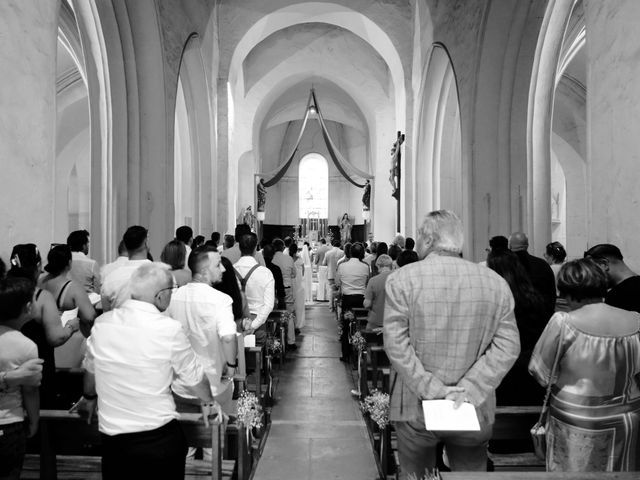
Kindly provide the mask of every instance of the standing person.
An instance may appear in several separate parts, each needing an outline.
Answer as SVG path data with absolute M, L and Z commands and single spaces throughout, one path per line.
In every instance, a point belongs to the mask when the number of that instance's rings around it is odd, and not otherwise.
M 593 259 L 586 258 L 567 262 L 561 269 L 558 276 L 558 288 L 569 305 L 571 312 L 557 312 L 551 319 L 534 349 L 528 369 L 541 386 L 547 386 L 550 377 L 554 383 L 549 400 L 549 415 L 546 426 L 547 444 L 546 471 L 586 472 L 591 471 L 640 471 L 640 457 L 637 452 L 640 438 L 640 314 L 602 303 L 607 287 L 607 276 Z
M 294 290 L 296 274 L 296 270 L 293 259 L 288 255 L 284 254 L 285 245 L 283 239 L 277 238 L 272 242 L 275 252 L 272 263 L 280 268 L 282 274 L 285 291 L 285 299 L 286 309 L 290 312 L 295 312 L 295 292 Z M 294 350 L 298 349 L 295 343 L 295 326 L 293 322 L 289 322 L 287 332 L 287 348 Z
M 123 236 L 124 245 L 127 250 L 129 260 L 114 268 L 103 280 L 101 294 L 103 311 L 106 312 L 114 308 L 121 306 L 126 300 L 130 298 L 130 279 L 132 275 L 140 266 L 151 262 L 148 258 L 148 248 L 147 241 L 148 233 L 147 229 L 141 226 L 130 226 Z
M 317 267 L 318 283 L 316 298 L 317 301 L 327 301 L 327 285 L 328 281 L 327 276 L 327 267 L 324 263 L 325 254 L 332 248 L 326 245 L 326 241 L 323 237 L 320 241 L 320 247 L 318 247 L 315 259 L 315 263 Z
M 506 282 L 492 270 L 460 258 L 463 242 L 463 229 L 461 221 L 453 212 L 442 210 L 428 213 L 419 231 L 417 252 L 423 260 L 394 271 L 387 279 L 383 334 L 385 350 L 396 373 L 391 394 L 390 418 L 395 424 L 402 478 L 412 475 L 420 476 L 435 466 L 436 444 L 444 442 L 452 470 L 486 471 L 488 441 L 491 437 L 495 411 L 495 390 L 518 356 L 519 351 L 518 330 L 515 322 L 513 297 Z M 446 399 L 454 401 L 456 408 L 466 400 L 476 408 L 481 430 L 477 432 L 434 432 L 426 430 L 421 405 L 423 399 Z
M 623 260 L 622 254 L 619 248 L 614 245 L 608 244 L 599 244 L 585 252 L 585 257 L 592 257 L 603 269 L 607 277 L 609 291 L 605 294 L 605 303 L 612 306 L 632 311 L 640 312 L 640 276 L 630 269 Z
M 564 299 L 559 295 L 559 291 L 557 287 L 557 277 L 560 270 L 566 259 L 567 254 L 563 245 L 559 242 L 551 242 L 546 247 L 546 251 L 544 255 L 545 260 L 548 262 L 554 274 L 554 278 L 556 282 L 556 311 L 568 311 L 568 307 L 565 299 Z
M 257 235 L 252 232 L 242 236 L 239 243 L 242 256 L 234 265 L 239 281 L 243 284 L 251 317 L 244 321 L 243 329 L 246 334 L 256 334 L 256 345 L 264 345 L 267 337 L 266 328 L 266 321 L 274 306 L 275 300 L 274 278 L 270 270 L 258 263 L 254 256 L 257 244 Z
M 302 260 L 304 265 L 303 284 L 305 297 L 304 298 L 305 303 L 310 303 L 313 301 L 312 282 L 312 269 L 310 253 L 310 246 L 308 242 L 304 242 L 302 249 Z
M 296 318 L 295 327 L 295 331 L 296 335 L 300 333 L 300 329 L 305 325 L 305 291 L 304 286 L 305 264 L 300 254 L 296 243 L 292 243 L 289 248 L 289 254 L 294 261 L 294 265 L 296 269 L 296 277 L 294 282 L 295 298 L 294 306 Z
M 100 269 L 97 261 L 88 257 L 90 240 L 88 230 L 79 230 L 70 233 L 67 239 L 67 244 L 70 248 L 72 253 L 72 261 L 70 274 L 72 279 L 81 286 L 88 293 L 100 293 L 101 284 Z
M 528 373 L 528 367 L 533 349 L 549 320 L 545 307 L 544 300 L 533 286 L 524 268 L 514 253 L 509 250 L 497 249 L 488 254 L 487 266 L 507 281 L 514 298 L 514 312 L 519 333 L 521 351 L 513 367 L 507 374 L 496 391 L 497 405 L 541 405 L 544 397 L 544 391 Z
M 187 259 L 186 252 L 186 247 L 180 240 L 172 240 L 166 244 L 161 253 L 160 260 L 171 268 L 171 272 L 178 287 L 185 286 L 192 278 L 192 272 L 186 268 L 186 263 Z
M 381 329 L 383 325 L 385 298 L 385 286 L 387 277 L 392 271 L 392 261 L 390 256 L 386 255 L 381 255 L 376 262 L 378 268 L 379 274 L 369 280 L 366 288 L 363 306 L 369 310 L 366 329 L 368 330 Z
M 125 245 L 123 240 L 120 240 L 118 247 L 118 256 L 115 261 L 104 265 L 101 270 L 100 274 L 102 281 L 114 270 L 129 260 L 127 249 Z
M 521 232 L 514 232 L 509 239 L 509 247 L 518 257 L 521 263 L 525 269 L 534 287 L 543 297 L 546 308 L 546 318 L 550 318 L 555 309 L 556 300 L 555 277 L 551 268 L 547 262 L 543 259 L 532 255 L 528 253 L 529 242 L 527 236 Z
M 10 387 L 0 388 L 0 479 L 19 479 L 26 449 L 26 439 L 35 435 L 38 429 L 39 413 L 39 395 L 37 386 L 14 386 Z M 16 369 L 27 361 L 32 361 L 39 356 L 36 344 L 20 333 L 20 328 L 29 319 L 35 285 L 30 281 L 23 278 L 0 279 L 0 372 Z M 0 373 L 0 379 L 5 383 L 3 378 L 6 374 Z M 27 418 L 25 422 L 25 410 Z
M 337 270 L 335 282 L 337 287 L 341 289 L 342 297 L 341 305 L 343 313 L 353 308 L 363 308 L 364 296 L 369 275 L 369 268 L 367 264 L 362 261 L 364 254 L 364 248 L 361 243 L 357 242 L 351 246 L 351 258 L 339 266 Z M 350 351 L 349 348 L 349 326 L 343 318 L 342 321 L 342 334 L 341 338 L 342 352 L 341 361 L 348 361 Z
M 273 245 L 268 244 L 263 247 L 263 257 L 265 261 L 265 265 L 271 272 L 274 278 L 276 301 L 276 308 L 281 309 L 286 309 L 285 295 L 285 290 L 282 273 L 279 267 L 273 263 L 273 259 L 275 252 Z
M 43 360 L 42 379 L 40 390 L 40 402 L 43 408 L 58 408 L 57 396 L 58 392 L 54 348 L 66 343 L 79 328 L 79 318 L 73 318 L 63 325 L 56 304 L 56 300 L 51 293 L 41 288 L 36 287 L 31 313 L 31 319 L 21 328 L 21 332 L 36 344 L 38 349 L 38 356 Z M 18 278 L 25 278 L 35 284 L 42 270 L 40 254 L 35 244 L 18 244 L 12 249 L 11 258 L 11 268 L 7 274 L 8 277 Z
M 175 234 L 175 239 L 183 243 L 185 247 L 186 251 L 186 258 L 188 258 L 191 252 L 191 248 L 193 241 L 193 231 L 191 227 L 185 225 L 177 228 Z
M 221 264 L 221 259 L 219 253 L 210 251 L 206 247 L 193 250 L 189 260 L 189 267 L 192 274 L 192 281 L 181 287 L 173 294 L 167 312 L 168 316 L 176 320 L 181 324 L 198 359 L 202 365 L 210 387 L 211 395 L 225 408 L 230 404 L 233 391 L 232 377 L 237 367 L 237 355 L 236 324 L 234 320 L 231 297 L 212 287 L 221 282 L 224 269 Z M 177 381 L 173 385 L 172 390 L 186 403 L 198 402 L 196 397 L 190 393 L 189 387 Z M 228 379 L 223 381 L 223 375 Z
M 175 380 L 205 402 L 212 402 L 212 397 L 203 366 L 199 362 L 180 323 L 162 313 L 169 307 L 174 286 L 172 276 L 165 266 L 144 263 L 131 274 L 130 297 L 113 310 L 102 315 L 96 323 L 88 340 L 85 361 L 84 394 L 77 406 L 79 413 L 91 417 L 98 405 L 98 422 L 102 440 L 102 479 L 107 480 L 129 478 L 141 478 L 184 479 L 187 444 L 180 426 L 171 388 Z
M 335 288 L 335 277 L 337 269 L 337 262 L 344 256 L 344 252 L 340 248 L 341 244 L 339 239 L 332 239 L 332 249 L 325 254 L 325 259 L 324 261 L 327 267 L 327 273 L 329 297 L 328 299 L 333 310 L 333 299 L 336 293 Z

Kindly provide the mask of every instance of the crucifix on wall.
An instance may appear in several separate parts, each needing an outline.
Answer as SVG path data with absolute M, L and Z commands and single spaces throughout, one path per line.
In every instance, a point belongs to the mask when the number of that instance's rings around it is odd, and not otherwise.
M 401 146 L 404 142 L 406 136 L 399 131 L 397 133 L 397 138 L 392 147 L 391 152 L 391 164 L 389 181 L 392 187 L 392 196 L 397 200 L 397 226 L 396 231 L 400 233 L 400 222 L 401 218 L 400 197 L 401 173 Z

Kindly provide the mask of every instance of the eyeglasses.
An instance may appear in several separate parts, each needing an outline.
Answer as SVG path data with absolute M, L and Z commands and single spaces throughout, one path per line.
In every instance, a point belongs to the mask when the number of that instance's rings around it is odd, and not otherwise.
M 177 286 L 170 286 L 172 287 L 167 287 L 159 290 L 155 295 L 156 296 L 160 295 L 163 291 L 170 290 L 172 295 L 178 288 Z

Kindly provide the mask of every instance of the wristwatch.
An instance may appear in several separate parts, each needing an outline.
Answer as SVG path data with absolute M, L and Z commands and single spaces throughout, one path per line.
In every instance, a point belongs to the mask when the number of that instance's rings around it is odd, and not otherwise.
M 236 363 L 237 364 L 232 364 L 228 362 L 226 362 L 226 365 L 231 368 L 238 368 L 238 364 Z
M 97 394 L 91 395 L 84 393 L 83 392 L 82 397 L 85 399 L 90 401 L 93 400 L 97 399 L 98 395 Z

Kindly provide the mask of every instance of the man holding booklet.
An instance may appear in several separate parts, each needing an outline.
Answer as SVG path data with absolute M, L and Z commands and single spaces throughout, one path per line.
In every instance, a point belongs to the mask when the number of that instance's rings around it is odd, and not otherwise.
M 421 261 L 405 266 L 390 275 L 386 283 L 386 298 L 384 320 L 384 339 L 385 349 L 395 371 L 392 383 L 390 418 L 395 424 L 402 479 L 413 473 L 419 478 L 436 464 L 436 444 L 444 442 L 452 471 L 486 471 L 488 441 L 491 436 L 495 413 L 495 390 L 514 363 L 519 353 L 519 337 L 514 314 L 514 301 L 508 284 L 492 270 L 460 258 L 463 242 L 463 224 L 453 212 L 441 210 L 428 213 L 420 229 L 417 248 Z M 426 418 L 431 430 L 427 430 L 422 401 L 451 400 L 447 409 L 446 403 L 425 404 L 425 412 L 438 412 L 439 418 Z M 465 402 L 470 404 L 463 409 L 459 408 Z M 477 423 L 471 407 L 475 407 Z M 438 427 L 432 426 L 435 419 Z

